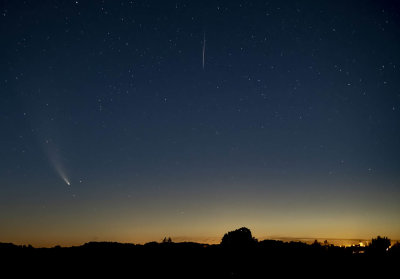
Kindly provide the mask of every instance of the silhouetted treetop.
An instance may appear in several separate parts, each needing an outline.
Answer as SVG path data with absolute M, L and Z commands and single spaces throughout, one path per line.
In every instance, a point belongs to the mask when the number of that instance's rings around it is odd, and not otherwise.
M 398 242 L 397 241 L 394 245 L 393 244 L 389 250 L 389 254 L 393 256 L 399 257 L 400 255 L 400 243 Z
M 375 254 L 383 254 L 387 251 L 391 244 L 391 240 L 389 238 L 385 237 L 378 236 L 377 238 L 373 239 L 372 239 L 371 243 L 368 248 L 369 248 L 369 252 Z
M 251 232 L 248 228 L 244 227 L 241 228 L 234 231 L 229 232 L 224 235 L 221 242 L 221 245 L 225 247 L 239 247 L 241 248 L 246 247 L 250 247 L 254 246 L 257 242 L 257 238 L 256 240 L 252 235 Z
M 171 237 L 167 237 L 169 238 L 165 237 L 162 242 L 163 243 L 172 243 L 172 241 Z

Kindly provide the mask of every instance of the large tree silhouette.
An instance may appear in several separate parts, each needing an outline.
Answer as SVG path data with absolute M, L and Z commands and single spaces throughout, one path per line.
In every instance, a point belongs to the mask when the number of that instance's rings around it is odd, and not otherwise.
M 228 232 L 224 235 L 221 242 L 221 246 L 226 247 L 235 247 L 239 248 L 252 247 L 257 243 L 257 239 L 256 239 L 252 236 L 251 232 L 248 228 L 244 227 L 241 228 L 233 231 Z
M 372 239 L 371 243 L 368 248 L 369 252 L 373 254 L 385 254 L 391 244 L 391 240 L 390 239 L 386 237 L 382 237 L 378 236 L 377 238 L 373 239 Z

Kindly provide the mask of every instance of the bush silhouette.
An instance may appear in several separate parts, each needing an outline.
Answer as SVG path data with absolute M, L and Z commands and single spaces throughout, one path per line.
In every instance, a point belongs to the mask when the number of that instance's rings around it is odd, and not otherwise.
M 221 246 L 230 248 L 235 247 L 239 248 L 252 247 L 257 243 L 257 239 L 253 238 L 251 232 L 248 228 L 244 227 L 241 228 L 234 231 L 229 232 L 224 235 L 221 242 Z

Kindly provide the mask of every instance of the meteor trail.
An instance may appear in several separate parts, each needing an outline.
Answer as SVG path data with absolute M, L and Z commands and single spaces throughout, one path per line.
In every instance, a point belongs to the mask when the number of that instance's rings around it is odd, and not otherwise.
M 204 70 L 205 67 L 205 50 L 206 44 L 205 33 L 204 31 L 203 42 L 202 57 L 202 66 Z

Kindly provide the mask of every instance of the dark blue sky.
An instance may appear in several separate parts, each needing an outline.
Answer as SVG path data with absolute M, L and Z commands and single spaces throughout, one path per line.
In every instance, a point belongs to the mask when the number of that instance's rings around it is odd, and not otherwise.
M 199 240 L 219 235 L 238 226 L 248 226 L 259 236 L 299 236 L 353 238 L 371 237 L 380 234 L 400 239 L 400 77 L 400 7 L 397 1 L 37 1 L 2 1 L 0 5 L 1 62 L 0 69 L 0 240 L 41 245 L 80 243 L 95 239 L 137 242 L 162 239 L 166 235 Z M 202 64 L 203 46 L 205 50 L 205 68 Z

